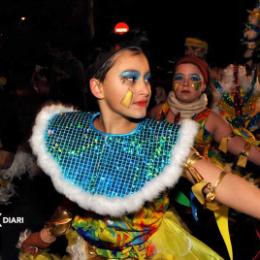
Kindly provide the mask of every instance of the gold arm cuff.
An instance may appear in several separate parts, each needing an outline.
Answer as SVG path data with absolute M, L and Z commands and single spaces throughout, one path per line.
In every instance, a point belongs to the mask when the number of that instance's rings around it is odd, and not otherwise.
M 207 202 L 211 202 L 215 200 L 216 196 L 216 189 L 223 179 L 227 172 L 224 169 L 220 174 L 218 179 L 217 180 L 213 185 L 210 183 L 209 182 L 207 186 L 206 186 L 204 191 L 206 195 L 205 198 Z
M 192 191 L 199 202 L 203 205 L 208 209 L 214 211 L 219 209 L 219 203 L 215 201 L 216 195 L 215 191 L 212 186 L 211 183 L 208 183 L 203 180 L 203 181 L 200 182 L 193 185 L 192 187 Z
M 185 172 L 188 172 L 191 176 L 194 182 L 197 183 L 203 180 L 203 178 L 200 174 L 193 166 L 197 161 L 202 159 L 203 158 L 196 149 L 192 147 L 191 152 L 185 164 L 184 163 Z
M 52 235 L 56 237 L 59 236 L 64 235 L 70 227 L 71 225 L 72 220 L 72 216 L 70 212 L 66 209 L 61 207 L 58 207 L 51 219 L 46 224 L 46 228 L 50 228 L 49 229 Z
M 208 209 L 214 211 L 219 209 L 219 205 L 218 202 L 215 201 L 215 197 L 216 197 L 214 193 L 213 194 L 212 192 L 209 196 L 208 193 L 205 194 L 205 190 L 208 190 L 209 186 L 213 186 L 209 183 L 204 182 L 206 181 L 202 181 L 198 183 L 197 183 L 192 186 L 192 191 L 199 202 L 203 205 Z M 209 198 L 210 195 L 211 200 L 212 201 L 208 201 L 207 196 L 207 194 Z
M 196 161 L 200 160 L 204 157 L 198 153 L 196 149 L 192 148 L 192 149 L 191 153 L 186 162 L 184 166 L 185 168 L 185 172 L 190 174 L 192 178 L 195 183 L 192 187 L 192 190 L 195 196 L 201 204 L 202 204 L 209 209 L 214 211 L 218 209 L 219 209 L 219 205 L 216 201 L 215 203 L 216 193 L 216 189 L 221 182 L 226 173 L 225 169 L 220 173 L 219 177 L 214 184 L 205 181 L 201 174 L 199 173 L 197 169 L 193 167 Z
M 232 132 L 231 134 L 227 136 L 222 138 L 219 144 L 218 149 L 223 152 L 226 153 L 227 153 L 228 149 L 228 142 L 229 142 L 231 138 L 235 136 L 236 135 Z
M 251 148 L 251 144 L 247 142 L 246 142 L 244 146 L 244 150 L 240 153 L 238 158 L 237 165 L 244 168 L 246 167 L 248 156 Z
M 202 159 L 203 157 L 196 149 L 192 147 L 191 150 L 191 151 L 188 158 L 187 159 L 186 163 L 185 161 L 184 167 L 187 168 L 192 167 L 197 161 Z

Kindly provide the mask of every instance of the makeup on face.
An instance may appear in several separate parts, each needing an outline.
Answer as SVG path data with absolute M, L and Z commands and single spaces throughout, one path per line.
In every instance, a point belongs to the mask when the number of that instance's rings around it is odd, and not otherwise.
M 180 73 L 176 73 L 174 76 L 173 81 L 173 85 L 174 89 L 176 89 L 181 86 L 185 83 L 187 82 L 189 85 L 197 91 L 199 90 L 201 86 L 202 80 L 200 75 L 196 73 L 188 74 L 187 78 L 184 74 Z
M 120 75 L 120 77 L 123 83 L 126 83 L 132 85 L 140 78 L 140 73 L 138 71 L 132 70 L 126 70 L 128 71 L 123 71 Z
M 134 70 L 125 70 L 127 71 L 123 71 L 120 75 L 120 77 L 123 83 L 129 83 L 127 84 L 133 85 L 140 79 L 141 75 L 142 74 L 138 71 Z M 150 83 L 151 78 L 151 74 L 150 72 L 146 72 L 144 76 L 144 82 L 149 83 Z
M 133 93 L 133 88 L 132 88 L 139 79 L 141 79 L 141 74 L 139 71 L 133 70 L 126 70 L 121 73 L 120 76 L 121 79 L 123 84 L 127 84 L 128 85 L 128 89 L 126 93 L 121 102 L 121 104 L 125 107 L 129 108 L 130 104 L 132 103 Z M 151 73 L 149 72 L 148 72 L 144 74 L 143 79 L 145 84 L 150 84 L 151 77 Z M 147 104 L 147 99 L 146 101 L 142 103 L 141 100 L 138 104 L 138 105 L 143 106 Z M 130 94 L 131 93 L 131 99 L 129 98 Z

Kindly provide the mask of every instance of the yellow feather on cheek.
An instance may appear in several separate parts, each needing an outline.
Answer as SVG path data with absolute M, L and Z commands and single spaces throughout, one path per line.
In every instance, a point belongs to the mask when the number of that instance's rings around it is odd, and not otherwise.
M 124 107 L 129 108 L 129 107 L 132 102 L 133 97 L 133 93 L 132 91 L 128 89 L 128 90 L 125 95 L 122 99 L 120 103 L 124 106 Z

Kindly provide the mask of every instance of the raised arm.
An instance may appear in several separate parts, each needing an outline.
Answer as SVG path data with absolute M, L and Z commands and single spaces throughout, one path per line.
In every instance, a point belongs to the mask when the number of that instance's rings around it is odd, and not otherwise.
M 257 165 L 260 165 L 260 150 L 257 146 L 253 145 L 251 145 L 240 136 L 233 133 L 233 130 L 230 124 L 220 116 L 217 114 L 213 112 L 212 111 L 206 124 L 206 126 L 207 130 L 212 134 L 216 142 L 220 143 L 223 150 L 222 151 L 228 150 L 231 153 L 238 156 L 242 154 L 250 161 Z

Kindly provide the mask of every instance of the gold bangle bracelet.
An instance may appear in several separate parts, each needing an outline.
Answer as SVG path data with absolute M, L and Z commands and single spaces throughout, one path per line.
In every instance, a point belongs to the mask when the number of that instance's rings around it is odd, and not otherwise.
M 213 186 L 214 189 L 216 190 L 216 189 L 220 183 L 223 179 L 224 177 L 227 173 L 224 169 L 220 174 L 219 178 L 217 180 Z
M 188 168 L 193 166 L 197 161 L 202 159 L 203 158 L 196 149 L 192 147 L 191 149 L 191 153 L 188 158 L 185 164 L 184 163 L 185 168 Z
M 211 201 L 215 200 L 216 196 L 216 189 L 219 185 L 223 179 L 227 172 L 224 170 L 220 173 L 219 177 L 214 184 L 213 186 L 211 183 L 209 183 L 206 185 L 204 190 L 205 194 L 205 200 L 208 202 L 213 202 Z

